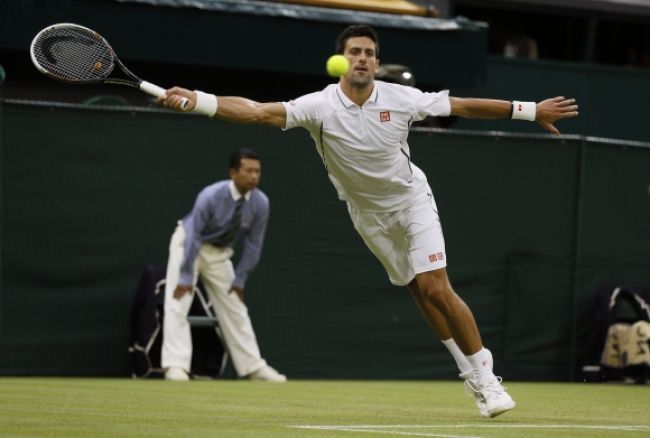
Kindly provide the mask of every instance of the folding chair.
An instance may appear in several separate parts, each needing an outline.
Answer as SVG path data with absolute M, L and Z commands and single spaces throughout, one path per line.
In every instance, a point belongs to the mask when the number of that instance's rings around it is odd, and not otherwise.
M 132 317 L 132 344 L 127 348 L 131 355 L 133 368 L 132 373 L 132 378 L 142 378 L 165 375 L 160 363 L 160 356 L 162 344 L 162 327 L 164 315 L 164 293 L 166 282 L 163 271 L 159 268 L 149 266 L 143 273 L 133 306 Z M 193 351 L 192 368 L 191 373 L 196 377 L 221 377 L 224 373 L 228 360 L 229 354 L 220 328 L 218 319 L 208 295 L 199 284 L 193 288 L 194 299 L 188 315 L 188 321 L 192 331 Z M 214 335 L 210 335 L 204 332 L 206 328 L 214 330 Z M 221 358 L 218 343 L 223 347 Z

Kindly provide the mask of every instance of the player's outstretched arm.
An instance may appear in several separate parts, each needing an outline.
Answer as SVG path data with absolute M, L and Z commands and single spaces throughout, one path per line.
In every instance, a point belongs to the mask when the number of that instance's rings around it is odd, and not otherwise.
M 282 103 L 261 103 L 242 97 L 231 97 L 219 96 L 193 91 L 178 87 L 173 87 L 167 91 L 165 96 L 158 99 L 158 103 L 178 111 L 187 112 L 194 111 L 235 123 L 256 124 L 263 124 L 283 128 L 286 123 L 286 110 Z M 187 104 L 184 109 L 181 106 L 183 99 L 187 99 Z
M 501 100 L 450 97 L 451 109 L 451 115 L 467 118 L 480 118 L 485 119 L 508 118 L 530 120 L 535 120 L 546 130 L 556 135 L 561 134 L 554 125 L 556 121 L 578 116 L 578 107 L 574 99 L 569 99 L 559 96 L 536 103 L 532 102 L 513 102 Z

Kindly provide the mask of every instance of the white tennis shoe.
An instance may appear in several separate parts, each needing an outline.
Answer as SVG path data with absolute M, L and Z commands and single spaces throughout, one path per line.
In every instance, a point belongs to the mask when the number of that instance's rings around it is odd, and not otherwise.
M 288 381 L 285 375 L 281 374 L 269 365 L 265 365 L 265 366 L 249 375 L 249 379 L 255 381 L 260 381 L 275 382 L 279 383 Z
M 513 409 L 517 405 L 501 384 L 502 378 L 492 375 L 478 382 L 476 382 L 471 379 L 465 380 L 465 386 L 468 392 L 475 397 L 477 405 L 482 416 L 487 418 L 491 418 Z
M 172 381 L 190 381 L 188 374 L 182 369 L 178 367 L 169 367 L 165 372 L 165 379 Z

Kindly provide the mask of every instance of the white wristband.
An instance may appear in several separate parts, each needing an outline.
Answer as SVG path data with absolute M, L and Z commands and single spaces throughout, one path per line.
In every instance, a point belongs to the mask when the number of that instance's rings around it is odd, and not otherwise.
M 199 113 L 211 117 L 215 115 L 217 111 L 218 105 L 218 101 L 216 96 L 212 94 L 208 94 L 195 89 L 196 99 L 196 104 L 192 112 Z
M 536 117 L 536 102 L 526 102 L 512 101 L 512 112 L 511 119 L 516 120 L 522 120 L 535 121 Z

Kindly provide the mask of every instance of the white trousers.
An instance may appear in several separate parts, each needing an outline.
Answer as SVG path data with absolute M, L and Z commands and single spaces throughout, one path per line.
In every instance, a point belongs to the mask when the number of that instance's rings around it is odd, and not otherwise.
M 235 275 L 231 259 L 233 252 L 232 248 L 220 248 L 205 242 L 201 247 L 194 265 L 194 285 L 199 276 L 212 302 L 226 346 L 238 376 L 246 376 L 266 366 L 266 362 L 262 358 L 246 305 L 241 301 L 235 292 L 229 294 Z M 161 364 L 163 368 L 178 367 L 189 373 L 191 364 L 192 350 L 191 330 L 187 318 L 194 296 L 188 293 L 179 299 L 172 298 L 179 279 L 181 264 L 184 250 L 185 232 L 180 220 L 170 242 L 166 277 L 165 298 L 165 312 L 163 326 L 163 338 Z

